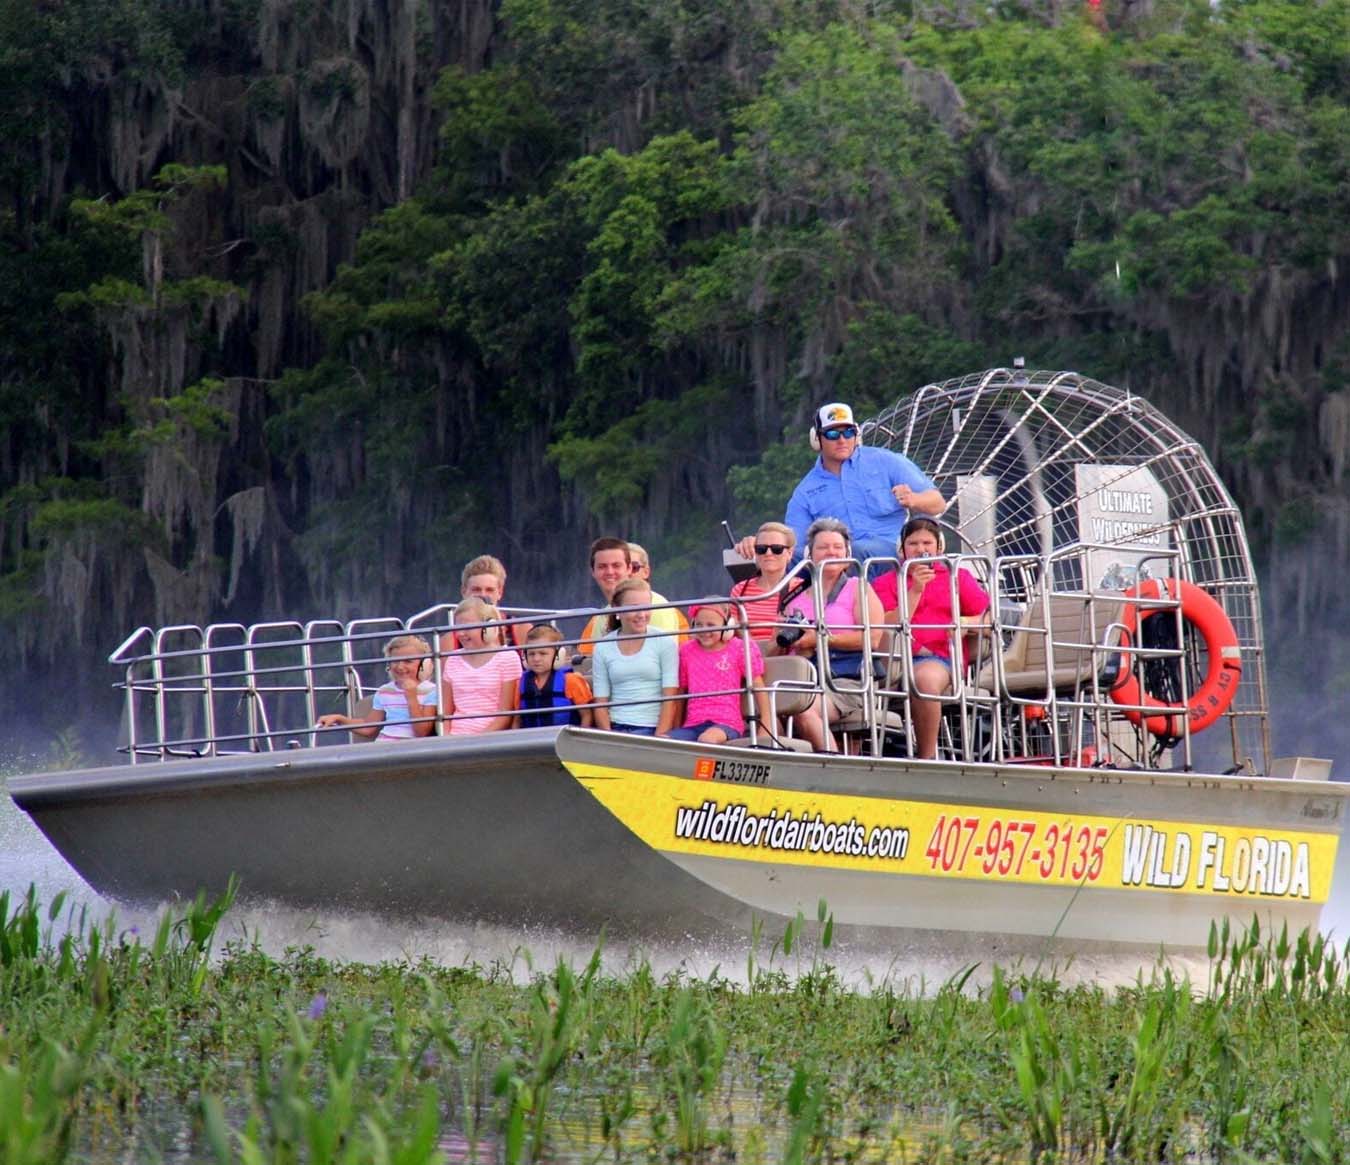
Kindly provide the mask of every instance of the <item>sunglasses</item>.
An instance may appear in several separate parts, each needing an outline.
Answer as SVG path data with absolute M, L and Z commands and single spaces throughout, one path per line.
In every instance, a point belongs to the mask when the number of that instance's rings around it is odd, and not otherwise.
M 835 427 L 824 429 L 821 434 L 826 440 L 853 439 L 858 435 L 858 428 L 855 426 L 847 426 L 845 427 Z
M 771 554 L 776 555 L 781 555 L 787 552 L 789 548 L 785 545 L 779 544 L 754 544 L 754 550 L 757 555 Z

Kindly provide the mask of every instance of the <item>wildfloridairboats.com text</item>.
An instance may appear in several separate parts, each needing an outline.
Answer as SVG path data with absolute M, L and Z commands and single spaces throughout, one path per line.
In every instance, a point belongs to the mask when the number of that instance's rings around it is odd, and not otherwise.
M 867 827 L 852 816 L 847 822 L 826 821 L 820 814 L 798 817 L 789 809 L 780 816 L 776 808 L 765 815 L 753 815 L 744 804 L 736 803 L 720 808 L 716 800 L 707 799 L 697 808 L 681 806 L 676 809 L 675 838 L 783 852 L 818 853 L 886 860 L 904 859 L 908 852 L 910 836 L 908 829 L 879 826 Z

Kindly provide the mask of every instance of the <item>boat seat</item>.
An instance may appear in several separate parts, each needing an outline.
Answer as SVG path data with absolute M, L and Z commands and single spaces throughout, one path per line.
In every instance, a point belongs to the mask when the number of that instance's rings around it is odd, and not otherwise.
M 369 715 L 373 708 L 373 693 L 357 700 L 353 705 L 350 715 L 358 720 L 363 719 Z M 349 738 L 352 742 L 369 743 L 373 742 L 376 738 L 363 736 L 352 732 Z
M 869 718 L 862 709 L 849 712 L 842 716 L 831 720 L 829 725 L 831 732 L 843 739 L 845 754 L 854 750 L 851 746 L 856 745 L 860 752 L 863 742 L 870 739 L 874 723 L 880 728 L 883 740 L 903 734 L 906 728 L 905 719 L 901 713 L 876 706 Z M 880 700 L 874 700 L 874 704 L 879 706 Z
M 1013 630 L 1007 646 L 1002 650 L 1004 694 L 1024 699 L 1047 698 L 1051 692 L 1073 692 L 1090 685 L 1095 670 L 1099 685 L 1110 686 L 1119 666 L 1119 656 L 1101 649 L 1118 647 L 1123 629 L 1120 622 L 1124 608 L 1124 597 L 1096 595 L 1051 595 L 1048 601 L 1049 627 L 1046 631 L 1045 608 L 1039 598 L 1033 598 L 1026 606 L 1021 622 Z M 992 658 L 983 665 L 976 680 L 979 689 L 994 690 L 996 673 Z M 1051 652 L 1054 664 L 1053 673 L 1048 666 Z
M 775 720 L 780 725 L 786 722 L 789 726 L 793 718 L 810 707 L 817 695 L 814 666 L 806 658 L 795 656 L 767 656 L 765 660 L 764 684 Z M 769 747 L 781 747 L 796 751 L 812 751 L 809 742 L 794 737 L 776 726 Z M 753 711 L 751 695 L 747 689 L 742 701 L 743 710 L 748 717 Z M 727 742 L 732 746 L 749 747 L 751 739 L 747 736 Z M 762 730 L 759 736 L 763 747 L 765 734 Z

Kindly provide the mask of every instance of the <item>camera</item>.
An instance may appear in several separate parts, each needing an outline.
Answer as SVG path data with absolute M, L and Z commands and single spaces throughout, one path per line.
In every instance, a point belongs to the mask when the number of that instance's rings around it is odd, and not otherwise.
M 785 612 L 784 621 L 789 625 L 780 627 L 775 636 L 775 643 L 782 648 L 789 648 L 796 644 L 802 637 L 809 625 L 809 620 L 800 611 Z

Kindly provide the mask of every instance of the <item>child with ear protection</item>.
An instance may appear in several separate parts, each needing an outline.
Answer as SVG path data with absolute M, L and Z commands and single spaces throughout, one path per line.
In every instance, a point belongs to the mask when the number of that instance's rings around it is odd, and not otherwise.
M 669 733 L 670 738 L 716 744 L 745 736 L 746 729 L 741 700 L 746 681 L 746 655 L 729 605 L 712 598 L 690 609 L 691 640 L 681 646 L 679 654 L 679 685 L 684 697 L 683 724 Z M 771 710 L 763 685 L 764 663 L 758 645 L 749 641 L 750 675 L 759 722 L 771 733 L 777 727 L 769 721 Z
M 519 680 L 517 727 L 528 727 L 572 725 L 591 728 L 594 714 L 588 706 L 594 699 L 588 682 L 563 662 L 566 653 L 559 645 L 565 637 L 555 626 L 540 623 L 530 629 L 524 642 L 525 671 Z
M 334 713 L 321 716 L 316 723 L 321 727 L 349 727 L 355 735 L 382 740 L 401 740 L 430 735 L 433 730 L 437 703 L 437 686 L 429 679 L 423 678 L 423 672 L 430 673 L 430 645 L 422 637 L 403 635 L 390 640 L 385 649 L 389 681 L 380 686 L 373 695 L 371 711 L 363 718 Z
M 472 734 L 509 729 L 513 725 L 522 666 L 519 654 L 508 645 L 504 648 L 500 612 L 480 597 L 468 597 L 457 605 L 452 616 L 459 648 L 447 655 L 442 665 L 441 688 L 441 706 L 447 732 L 455 735 Z
M 916 736 L 914 754 L 917 758 L 935 758 L 941 711 L 940 701 L 922 697 L 940 695 L 951 689 L 953 641 L 959 658 L 961 648 L 958 615 L 953 611 L 951 579 L 946 562 L 940 557 L 946 550 L 941 528 L 932 518 L 914 517 L 904 524 L 896 550 L 906 565 L 902 572 L 890 572 L 877 579 L 872 589 L 881 600 L 887 622 L 895 623 L 907 616 L 910 623 L 915 686 L 921 698 L 911 696 L 910 705 Z M 984 616 L 990 608 L 990 597 L 975 577 L 963 567 L 956 572 L 956 594 L 960 617 Z M 907 587 L 903 596 L 898 592 L 902 573 Z

